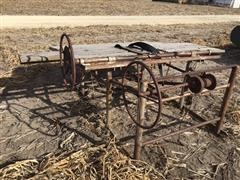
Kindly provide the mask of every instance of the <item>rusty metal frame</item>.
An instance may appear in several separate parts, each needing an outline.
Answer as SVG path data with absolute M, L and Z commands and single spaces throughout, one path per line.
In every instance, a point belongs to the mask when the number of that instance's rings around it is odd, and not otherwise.
M 206 60 L 213 61 L 221 58 L 221 54 L 208 51 L 199 51 L 197 52 L 181 52 L 171 53 L 139 55 L 127 57 L 104 58 L 92 59 L 74 59 L 76 65 L 80 66 L 83 71 L 91 71 L 104 70 L 107 72 L 106 76 L 103 80 L 106 85 L 106 124 L 108 128 L 111 123 L 112 113 L 112 90 L 113 86 L 119 86 L 123 89 L 123 93 L 126 91 L 130 92 L 137 96 L 139 104 L 138 108 L 137 123 L 135 119 L 136 128 L 134 158 L 139 160 L 142 146 L 154 143 L 178 134 L 209 124 L 215 124 L 216 132 L 219 134 L 222 128 L 228 104 L 230 98 L 233 90 L 235 78 L 237 77 L 238 65 L 220 66 L 222 67 L 209 68 L 205 70 L 196 70 L 191 67 L 192 62 L 200 62 Z M 185 97 L 190 97 L 195 93 L 187 92 L 188 88 L 187 76 L 191 76 L 195 75 L 200 76 L 205 73 L 210 72 L 219 72 L 231 69 L 231 73 L 227 84 L 215 87 L 214 90 L 225 89 L 224 95 L 220 111 L 219 118 L 210 120 L 207 120 L 202 117 L 198 116 L 198 118 L 204 121 L 195 125 L 166 134 L 158 138 L 146 141 L 142 140 L 144 129 L 153 128 L 157 123 L 160 117 L 159 115 L 155 122 L 150 126 L 144 126 L 143 123 L 146 100 L 149 100 L 160 105 L 159 114 L 161 114 L 162 104 L 165 102 L 171 101 L 179 99 L 179 107 L 182 109 L 186 109 L 185 102 Z M 147 69 L 148 73 L 153 77 L 153 81 L 143 82 L 138 83 L 138 88 L 132 87 L 125 85 L 125 79 L 126 69 L 134 64 L 139 64 Z M 175 96 L 162 98 L 160 94 L 169 91 L 173 91 L 177 88 L 181 88 L 181 94 Z M 163 76 L 163 64 L 181 74 Z M 119 81 L 119 77 L 113 77 L 114 68 L 123 68 L 123 76 L 122 81 Z M 154 66 L 158 66 L 161 77 L 156 78 L 150 68 L 148 68 Z M 171 64 L 175 62 L 182 62 L 187 64 L 184 70 Z M 203 89 L 198 95 L 205 95 L 213 90 Z M 60 45 L 60 59 L 62 59 L 62 52 L 63 50 L 62 45 Z M 123 96 L 126 108 L 127 108 L 127 99 Z M 183 82 L 176 82 L 175 79 L 183 79 Z M 154 87 L 151 90 L 147 89 L 148 86 Z M 75 65 L 73 72 L 76 73 L 76 67 Z M 133 118 L 127 109 L 128 113 L 133 120 Z M 63 35 L 61 39 L 64 37 L 67 35 Z M 84 82 L 80 82 L 80 84 L 84 84 Z
M 158 82 L 171 80 L 177 78 L 185 77 L 186 75 L 197 74 L 201 74 L 205 72 L 217 72 L 230 69 L 231 73 L 227 84 L 217 86 L 214 90 L 226 89 L 224 95 L 221 107 L 219 118 L 211 120 L 207 120 L 202 117 L 198 116 L 201 120 L 204 120 L 204 122 L 182 129 L 176 131 L 162 136 L 158 138 L 142 142 L 142 138 L 144 130 L 142 126 L 135 122 L 136 124 L 136 130 L 134 154 L 134 158 L 139 159 L 142 146 L 151 144 L 181 133 L 192 130 L 196 128 L 204 126 L 210 124 L 216 123 L 215 128 L 216 126 L 216 132 L 219 134 L 222 128 L 224 119 L 226 112 L 228 103 L 231 96 L 234 85 L 234 81 L 236 77 L 238 69 L 238 65 L 232 65 L 228 66 L 223 66 L 206 70 L 191 71 L 187 72 L 186 71 L 179 75 L 172 75 L 158 78 Z M 185 90 L 183 90 L 181 95 L 178 95 L 161 99 L 161 103 L 175 100 L 180 99 L 180 108 L 186 108 L 184 104 L 184 97 L 188 97 L 194 95 L 194 93 L 188 92 Z M 129 91 L 140 97 L 140 99 L 144 98 L 153 101 L 155 100 L 147 96 L 152 93 L 146 90 L 144 83 L 152 83 L 150 82 L 143 82 L 144 89 L 140 92 L 137 89 L 129 88 Z M 184 81 L 183 83 L 166 87 L 162 86 L 160 89 L 161 92 L 174 90 L 177 88 L 183 88 L 187 87 L 187 83 Z M 140 105 L 140 110 L 139 114 L 142 116 L 144 109 L 145 103 L 142 99 Z M 205 95 L 213 91 L 205 89 L 198 95 Z M 112 83 L 117 85 L 124 86 L 124 85 L 118 82 L 119 81 L 112 80 Z M 139 119 L 139 123 L 142 123 L 142 119 Z

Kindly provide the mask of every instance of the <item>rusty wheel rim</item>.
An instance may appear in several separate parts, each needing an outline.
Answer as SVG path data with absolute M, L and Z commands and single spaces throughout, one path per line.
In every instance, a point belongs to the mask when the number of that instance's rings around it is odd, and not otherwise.
M 152 72 L 150 68 L 144 63 L 140 61 L 136 61 L 129 63 L 129 64 L 125 69 L 123 74 L 122 83 L 123 86 L 122 91 L 123 96 L 124 104 L 128 113 L 130 117 L 134 122 L 136 124 L 142 128 L 147 129 L 153 128 L 159 121 L 160 120 L 162 107 L 161 95 L 157 81 Z M 146 99 L 148 101 L 152 101 L 154 105 L 155 103 L 157 106 L 157 111 L 155 111 L 156 116 L 155 116 L 151 122 L 149 122 L 148 114 L 146 109 L 144 116 L 144 120 L 143 120 L 145 124 L 140 124 L 138 121 L 137 116 L 134 116 L 134 115 L 130 109 L 129 102 L 129 97 L 126 95 L 128 91 L 127 82 L 130 75 L 131 78 L 131 73 L 135 73 L 136 72 L 131 72 L 131 69 L 136 66 L 137 66 L 137 77 L 140 77 L 139 76 L 139 68 L 141 71 L 141 76 L 143 73 L 143 71 L 147 71 L 146 72 L 151 79 L 152 80 L 151 85 L 151 89 L 155 89 L 155 92 L 153 97 L 151 92 L 148 96 L 145 95 L 144 97 L 138 92 L 140 92 L 139 79 L 137 78 L 137 90 L 138 94 L 135 96 L 138 98 L 137 102 L 139 102 L 139 98 L 143 98 L 142 97 Z M 139 105 L 137 104 L 136 106 L 137 110 L 136 112 L 139 113 Z M 132 78 L 136 81 L 136 77 Z M 149 89 L 150 85 L 149 87 L 148 85 L 148 91 Z M 141 79 L 143 81 L 142 76 Z M 146 124 L 147 122 L 148 120 L 148 124 Z
M 60 49 L 59 47 L 60 55 L 60 62 L 63 78 L 63 80 L 65 85 L 70 85 L 72 89 L 74 89 L 76 84 L 76 66 L 75 62 L 73 49 L 71 41 L 69 37 L 66 33 L 63 33 L 60 39 Z M 64 42 L 65 40 L 67 44 L 64 47 Z

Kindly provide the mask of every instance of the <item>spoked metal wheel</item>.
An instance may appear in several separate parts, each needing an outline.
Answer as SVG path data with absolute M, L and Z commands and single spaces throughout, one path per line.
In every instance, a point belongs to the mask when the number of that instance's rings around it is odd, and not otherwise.
M 66 33 L 63 33 L 60 39 L 60 63 L 62 71 L 63 79 L 65 85 L 69 86 L 73 89 L 75 88 L 76 82 L 76 66 L 75 62 L 73 49 L 71 41 L 69 37 Z
M 124 72 L 122 81 L 123 89 L 123 98 L 126 109 L 129 115 L 134 122 L 139 126 L 145 129 L 149 129 L 155 126 L 159 120 L 161 115 L 162 102 L 161 101 L 161 94 L 159 88 L 158 83 L 151 70 L 147 65 L 140 61 L 134 61 L 129 64 L 126 68 Z M 145 102 L 144 109 L 141 108 L 143 100 Z M 143 85 L 146 87 L 143 93 Z

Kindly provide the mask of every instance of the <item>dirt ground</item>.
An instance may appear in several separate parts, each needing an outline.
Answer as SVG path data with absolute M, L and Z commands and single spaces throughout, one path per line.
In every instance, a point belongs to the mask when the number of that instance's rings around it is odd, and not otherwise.
M 0 119 L 0 168 L 5 167 L 13 162 L 25 159 L 40 159 L 47 154 L 57 154 L 79 150 L 86 144 L 95 145 L 101 144 L 109 139 L 109 132 L 105 125 L 105 100 L 102 87 L 94 87 L 90 82 L 88 96 L 84 98 L 62 86 L 60 68 L 58 63 L 29 65 L 25 66 L 17 64 L 17 54 L 20 53 L 47 50 L 50 45 L 58 45 L 60 35 L 64 32 L 70 33 L 74 44 L 87 43 L 138 41 L 142 40 L 168 42 L 189 42 L 228 49 L 229 54 L 216 63 L 210 63 L 206 66 L 216 66 L 226 64 L 240 64 L 239 58 L 236 54 L 236 50 L 230 46 L 229 33 L 236 23 L 231 24 L 195 25 L 151 26 L 95 26 L 72 28 L 34 29 L 21 29 L 17 30 L 9 29 L 1 30 L 2 42 L 0 49 L 1 53 L 0 61 L 1 69 L 0 86 L 1 90 Z M 216 137 L 211 128 L 202 128 L 176 136 L 158 144 L 145 146 L 142 153 L 142 159 L 153 166 L 168 179 L 240 179 L 240 133 L 239 124 L 240 98 L 240 76 L 238 73 L 236 84 L 229 108 L 227 112 L 227 117 L 223 132 Z M 116 139 L 128 143 L 119 147 L 124 148 L 126 155 L 131 157 L 133 152 L 133 140 L 131 136 L 135 132 L 133 123 L 129 118 L 124 107 L 120 105 L 123 101 L 117 97 L 117 89 L 114 97 L 116 97 L 116 105 L 113 109 L 113 121 L 110 128 Z M 188 115 L 181 116 L 179 110 L 171 104 L 166 104 L 163 113 L 163 121 L 156 128 L 152 134 L 145 137 L 147 139 L 159 136 L 163 133 L 184 126 L 180 124 L 163 130 L 162 126 L 177 122 L 179 118 L 186 122 L 192 118 Z M 215 116 L 219 111 L 222 95 L 221 91 L 212 93 L 208 96 L 202 97 L 194 97 L 195 102 L 193 106 L 200 114 L 205 113 L 209 117 Z M 226 81 L 227 73 L 216 73 L 220 84 Z
M 14 29 L 31 28 L 47 28 L 68 27 L 72 27 L 70 28 L 77 27 L 96 26 L 100 25 L 105 26 L 128 26 L 147 25 L 151 26 L 164 25 L 173 25 L 177 24 L 181 25 L 190 24 L 194 25 L 195 24 L 200 24 L 223 23 L 240 22 L 240 16 L 238 15 L 189 15 L 184 16 L 180 15 L 148 16 L 25 16 L 19 15 L 15 16 L 9 15 L 5 15 L 0 17 L 1 24 L 0 29 L 10 28 Z
M 61 3 L 57 0 L 27 0 L 23 1 L 13 0 L 2 0 L 0 3 L 0 14 L 16 15 L 14 14 L 23 15 L 60 15 L 58 16 L 67 15 L 194 15 L 223 14 L 240 14 L 240 10 L 221 7 L 201 5 L 189 5 L 173 3 L 161 2 L 156 2 L 149 0 L 139 0 L 135 1 L 127 0 L 91 0 L 86 2 L 85 0 L 71 0 L 61 1 Z

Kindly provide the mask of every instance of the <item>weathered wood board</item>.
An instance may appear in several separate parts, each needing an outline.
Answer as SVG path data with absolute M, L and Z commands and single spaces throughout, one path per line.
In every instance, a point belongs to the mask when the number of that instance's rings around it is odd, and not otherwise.
M 77 45 L 73 45 L 73 47 L 75 59 L 83 59 L 85 62 L 89 60 L 87 59 L 91 59 L 95 58 L 96 60 L 99 58 L 114 58 L 120 56 L 122 57 L 135 56 L 137 57 L 137 54 L 121 49 L 120 49 L 113 47 L 117 44 L 121 44 L 119 45 L 126 46 L 128 45 L 132 42 L 128 42 L 126 43 L 111 43 L 99 44 Z M 224 53 L 225 51 L 220 49 L 208 47 L 206 46 L 202 46 L 190 43 L 170 43 L 150 42 L 145 42 L 162 51 L 167 52 L 177 52 L 200 51 L 204 51 L 209 50 L 214 53 Z M 47 52 L 36 53 L 24 54 L 20 56 L 21 63 L 47 62 L 59 60 L 59 47 L 55 46 L 50 46 L 51 51 Z M 148 53 L 146 52 L 142 51 L 144 52 L 142 53 Z
M 25 64 L 45 62 L 50 62 L 59 61 L 59 52 L 57 51 L 45 51 L 47 52 L 31 53 L 27 53 L 19 56 L 20 60 L 20 63 Z

